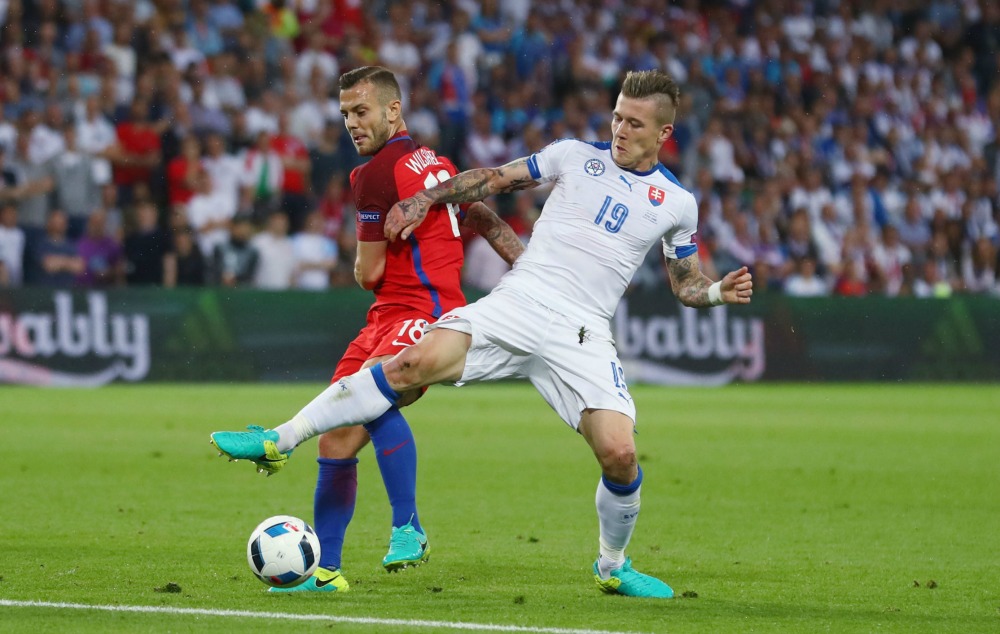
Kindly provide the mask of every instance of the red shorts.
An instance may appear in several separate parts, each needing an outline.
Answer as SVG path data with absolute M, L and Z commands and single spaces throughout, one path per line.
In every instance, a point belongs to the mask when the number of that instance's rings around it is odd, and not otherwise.
M 427 324 L 435 319 L 425 312 L 410 308 L 396 307 L 389 307 L 374 311 L 369 311 L 368 322 L 348 347 L 337 366 L 331 384 L 341 378 L 358 372 L 369 359 L 384 356 L 392 356 L 419 341 Z

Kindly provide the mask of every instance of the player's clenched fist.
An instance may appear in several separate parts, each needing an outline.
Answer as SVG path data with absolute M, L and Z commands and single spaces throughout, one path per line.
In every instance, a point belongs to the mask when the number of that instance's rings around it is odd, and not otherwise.
M 721 282 L 721 292 L 723 300 L 727 303 L 738 303 L 745 304 L 750 303 L 752 294 L 752 277 L 745 265 L 741 268 L 725 275 Z

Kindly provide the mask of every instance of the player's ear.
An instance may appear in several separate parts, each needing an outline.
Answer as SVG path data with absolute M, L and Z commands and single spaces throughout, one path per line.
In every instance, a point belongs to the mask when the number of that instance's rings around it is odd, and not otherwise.
M 674 129 L 674 124 L 665 124 L 660 127 L 659 142 L 660 144 L 665 143 L 670 137 Z
M 387 118 L 390 123 L 394 123 L 400 118 L 401 114 L 401 100 L 394 100 L 389 102 L 387 106 Z

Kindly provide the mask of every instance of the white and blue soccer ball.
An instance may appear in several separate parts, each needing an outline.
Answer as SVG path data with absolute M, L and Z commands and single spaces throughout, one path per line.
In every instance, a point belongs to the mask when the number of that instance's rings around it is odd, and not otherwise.
M 310 577 L 317 569 L 320 557 L 320 542 L 313 529 L 301 519 L 286 515 L 277 515 L 269 518 L 260 523 L 251 534 L 247 547 L 247 559 L 252 572 L 265 584 L 275 587 L 291 587 L 300 584 Z

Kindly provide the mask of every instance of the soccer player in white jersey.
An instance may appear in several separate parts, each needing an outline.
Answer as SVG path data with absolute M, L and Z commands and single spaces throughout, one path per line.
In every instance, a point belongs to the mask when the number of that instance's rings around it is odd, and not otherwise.
M 296 445 L 329 429 L 368 422 L 392 407 L 402 392 L 437 382 L 462 383 L 526 377 L 564 421 L 587 440 L 603 471 L 595 494 L 599 526 L 599 555 L 593 567 L 596 583 L 605 592 L 631 596 L 669 598 L 674 592 L 662 581 L 634 570 L 624 552 L 636 524 L 642 478 L 634 443 L 635 411 L 612 338 L 610 320 L 631 278 L 649 249 L 661 241 L 673 290 L 683 304 L 694 307 L 750 303 L 752 280 L 745 266 L 714 283 L 702 273 L 693 236 L 697 227 L 696 200 L 657 159 L 659 149 L 671 134 L 680 91 L 669 76 L 659 71 L 628 72 L 612 115 L 610 143 L 587 143 L 572 139 L 557 141 L 535 154 L 500 167 L 469 170 L 394 205 L 385 226 L 388 239 L 407 239 L 434 205 L 478 201 L 495 194 L 529 188 L 545 182 L 556 181 L 526 250 L 492 293 L 475 303 L 451 311 L 429 326 L 421 341 L 386 361 L 332 385 L 287 422 L 270 431 L 214 432 L 213 443 L 231 457 L 250 459 L 271 471 L 281 467 Z

